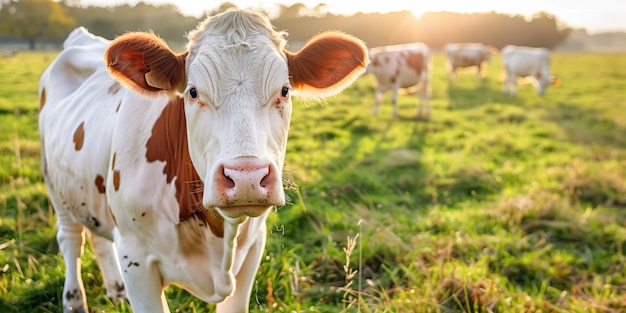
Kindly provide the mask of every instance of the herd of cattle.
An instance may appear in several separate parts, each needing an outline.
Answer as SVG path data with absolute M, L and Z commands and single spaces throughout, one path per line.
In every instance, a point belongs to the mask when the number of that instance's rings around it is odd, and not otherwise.
M 372 74 L 376 77 L 375 98 L 375 106 L 372 113 L 377 115 L 384 92 L 392 90 L 391 102 L 393 106 L 392 115 L 397 116 L 397 104 L 398 90 L 403 88 L 418 87 L 419 102 L 418 115 L 423 114 L 423 106 L 426 106 L 426 113 L 430 115 L 430 95 L 432 71 L 431 49 L 425 43 L 413 43 L 409 44 L 376 47 L 369 50 L 370 56 L 367 72 Z M 529 78 L 539 95 L 544 95 L 548 85 L 560 82 L 550 74 L 550 51 L 546 48 L 537 48 L 521 46 L 507 45 L 500 51 L 505 75 L 504 84 L 504 93 L 516 96 L 518 78 Z M 484 78 L 486 64 L 491 61 L 492 55 L 497 53 L 496 49 L 481 43 L 449 43 L 444 46 L 449 79 L 454 80 L 459 69 L 475 68 L 478 79 Z
M 89 312 L 80 266 L 85 238 L 89 240 L 101 270 L 107 296 L 115 302 L 128 298 L 134 312 L 170 312 L 162 289 L 171 284 L 178 285 L 204 301 L 216 303 L 218 313 L 248 312 L 249 299 L 266 241 L 266 220 L 271 208 L 285 204 L 282 175 L 292 108 L 291 93 L 296 90 L 301 98 L 322 99 L 341 92 L 368 70 L 378 77 L 377 94 L 391 88 L 397 98 L 397 89 L 421 83 L 428 89 L 431 70 L 430 49 L 423 44 L 368 49 L 358 38 L 339 32 L 326 32 L 312 38 L 299 52 L 286 51 L 285 33 L 276 31 L 264 15 L 244 10 L 232 10 L 207 19 L 188 35 L 187 50 L 177 55 L 154 33 L 132 32 L 110 41 L 77 27 L 65 40 L 63 49 L 41 75 L 39 89 L 40 112 L 39 121 L 42 156 L 42 171 L 57 218 L 57 238 L 66 268 L 62 299 L 65 312 Z M 549 78 L 547 50 L 507 46 L 502 52 L 508 76 L 533 76 L 538 82 L 538 92 L 543 93 Z M 482 45 L 453 44 L 447 47 L 453 77 L 458 67 L 479 66 L 491 56 Z M 428 92 L 420 96 L 430 113 Z

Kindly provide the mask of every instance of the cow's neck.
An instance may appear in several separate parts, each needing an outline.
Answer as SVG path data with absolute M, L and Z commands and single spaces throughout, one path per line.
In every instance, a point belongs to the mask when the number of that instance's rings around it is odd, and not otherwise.
M 165 163 L 164 173 L 169 184 L 175 177 L 176 198 L 180 208 L 179 217 L 180 221 L 196 216 L 207 224 L 215 236 L 224 237 L 224 219 L 214 208 L 206 209 L 202 206 L 203 190 L 203 183 L 193 165 L 189 153 L 183 99 L 178 97 L 171 100 L 153 126 L 151 138 L 147 142 L 147 148 L 146 157 L 149 162 L 161 161 Z

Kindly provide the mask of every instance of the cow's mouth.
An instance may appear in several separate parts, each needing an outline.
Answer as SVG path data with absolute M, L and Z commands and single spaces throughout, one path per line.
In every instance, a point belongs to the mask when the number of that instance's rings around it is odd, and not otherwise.
M 257 217 L 261 215 L 271 208 L 273 206 L 261 205 L 237 205 L 233 206 L 229 206 L 219 207 L 217 209 L 224 217 L 233 218 L 239 218 L 247 216 L 248 217 Z

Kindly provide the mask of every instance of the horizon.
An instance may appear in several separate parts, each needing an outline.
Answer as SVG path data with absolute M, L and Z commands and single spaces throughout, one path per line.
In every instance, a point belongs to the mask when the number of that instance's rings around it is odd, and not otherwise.
M 352 1 L 344 1 L 332 3 L 316 0 L 284 0 L 271 2 L 255 0 L 238 0 L 222 1 L 218 3 L 201 5 L 195 0 L 83 0 L 79 3 L 84 6 L 92 5 L 106 7 L 127 4 L 133 6 L 140 2 L 156 5 L 163 5 L 168 4 L 176 6 L 182 14 L 198 18 L 228 2 L 233 4 L 242 9 L 261 9 L 274 14 L 280 4 L 289 6 L 298 3 L 302 3 L 308 8 L 314 8 L 319 4 L 325 4 L 329 13 L 340 15 L 352 15 L 356 13 L 385 13 L 410 10 L 414 16 L 419 17 L 424 13 L 444 11 L 462 13 L 474 13 L 495 12 L 504 14 L 521 15 L 530 18 L 533 14 L 544 11 L 555 16 L 568 27 L 575 29 L 584 29 L 590 34 L 616 32 L 626 32 L 626 1 L 612 0 L 604 0 L 591 2 L 573 3 L 569 0 L 528 0 L 524 1 L 478 0 L 471 2 L 460 0 L 444 0 L 419 4 L 417 3 L 407 4 L 407 1 L 391 0 L 383 2 L 367 3 Z

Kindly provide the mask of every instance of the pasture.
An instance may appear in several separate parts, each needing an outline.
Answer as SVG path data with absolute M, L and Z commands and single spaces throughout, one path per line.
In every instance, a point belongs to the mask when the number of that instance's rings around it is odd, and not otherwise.
M 372 116 L 374 77 L 365 75 L 346 91 L 323 104 L 295 101 L 284 175 L 300 188 L 287 190 L 291 202 L 270 215 L 268 243 L 250 302 L 253 312 L 626 312 L 626 142 L 626 55 L 557 53 L 552 56 L 552 73 L 562 80 L 561 86 L 550 86 L 545 97 L 538 97 L 530 85 L 520 85 L 517 99 L 502 94 L 500 56 L 495 56 L 482 83 L 471 73 L 460 73 L 456 81 L 448 83 L 442 54 L 435 54 L 430 119 L 416 119 L 417 95 L 400 95 L 398 119 L 392 120 L 389 99 L 384 100 L 378 116 Z M 63 283 L 63 263 L 55 240 L 55 219 L 41 175 L 37 126 L 37 88 L 39 75 L 55 53 L 21 53 L 10 59 L 0 59 L 0 312 L 60 312 Z M 114 305 L 105 296 L 101 276 L 88 246 L 81 266 L 92 311 L 132 312 L 128 304 Z M 199 301 L 175 286 L 166 291 L 173 312 L 212 312 L 215 306 Z

